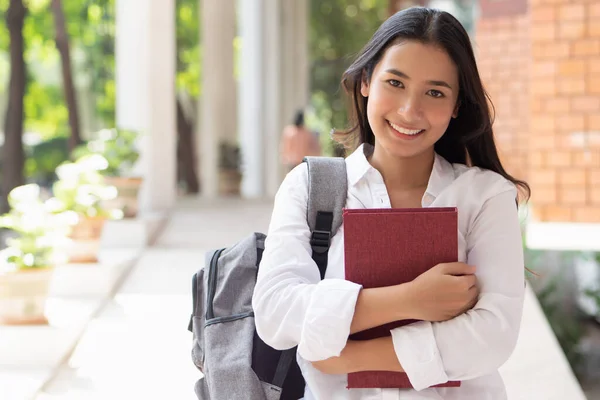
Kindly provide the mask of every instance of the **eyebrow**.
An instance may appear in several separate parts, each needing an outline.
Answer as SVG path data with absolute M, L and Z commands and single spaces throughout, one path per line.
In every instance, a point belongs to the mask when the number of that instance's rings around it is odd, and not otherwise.
M 388 69 L 384 72 L 390 73 L 402 78 L 410 80 L 410 77 L 404 73 L 396 69 L 392 68 Z M 445 81 L 433 80 L 429 80 L 431 81 L 427 81 L 427 83 L 436 86 L 440 86 L 448 88 L 448 89 L 453 90 L 451 86 L 446 82 Z

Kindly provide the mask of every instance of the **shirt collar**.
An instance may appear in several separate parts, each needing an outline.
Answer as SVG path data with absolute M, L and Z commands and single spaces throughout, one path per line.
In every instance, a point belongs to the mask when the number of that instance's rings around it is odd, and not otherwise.
M 453 182 L 455 178 L 453 166 L 443 157 L 435 153 L 434 163 L 426 191 L 427 193 L 435 198 L 448 186 Z M 373 146 L 369 144 L 361 144 L 346 160 L 349 182 L 350 185 L 354 186 L 373 168 L 367 159 L 373 152 Z

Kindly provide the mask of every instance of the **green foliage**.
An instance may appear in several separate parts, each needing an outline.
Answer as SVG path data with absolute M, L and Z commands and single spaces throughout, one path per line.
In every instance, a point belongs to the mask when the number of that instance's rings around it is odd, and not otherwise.
M 177 73 L 176 79 L 177 87 L 179 91 L 187 92 L 193 98 L 197 100 L 201 92 L 201 57 L 200 34 L 200 13 L 198 0 L 176 0 L 176 16 L 177 20 L 176 27 L 177 61 L 176 63 Z
M 559 283 L 563 278 L 561 274 L 558 274 L 543 288 L 537 294 L 538 300 L 551 327 L 563 351 L 575 373 L 579 373 L 583 355 L 580 350 L 579 344 L 584 334 L 584 329 L 581 318 L 576 311 L 566 308 L 564 296 L 559 289 Z
M 307 119 L 307 123 L 316 125 L 324 139 L 325 151 L 331 154 L 332 148 L 328 138 L 331 128 L 344 129 L 348 126 L 345 96 L 340 85 L 342 75 L 352 62 L 353 58 L 367 42 L 382 22 L 387 18 L 389 0 L 311 0 L 311 11 L 309 41 L 310 57 L 312 61 L 311 70 L 311 104 L 314 111 L 314 117 Z
M 8 247 L 0 252 L 0 271 L 50 267 L 56 264 L 59 255 L 55 250 L 64 244 L 71 224 L 76 216 L 66 212 L 57 212 L 57 206 L 56 199 L 42 200 L 39 186 L 31 184 L 14 188 L 10 193 L 8 198 L 11 210 L 0 217 L 0 228 L 10 229 L 17 236 L 7 239 Z
M 79 158 L 85 155 L 94 154 L 98 154 L 102 156 L 107 160 L 108 166 L 101 173 L 106 176 L 125 176 L 130 172 L 139 157 L 139 153 L 136 149 L 136 141 L 138 134 L 130 130 L 103 129 L 97 133 L 95 138 L 87 143 L 78 147 L 73 153 L 74 158 Z
M 41 142 L 31 147 L 26 149 L 27 158 L 25 166 L 26 176 L 28 179 L 39 183 L 45 186 L 50 185 L 55 178 L 55 171 L 57 167 L 69 157 L 68 144 L 68 138 L 64 136 L 58 136 Z

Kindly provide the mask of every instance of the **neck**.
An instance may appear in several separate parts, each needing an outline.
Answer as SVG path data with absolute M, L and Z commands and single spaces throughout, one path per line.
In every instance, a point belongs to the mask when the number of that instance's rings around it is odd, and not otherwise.
M 381 173 L 388 190 L 408 190 L 427 187 L 433 167 L 435 155 L 433 149 L 413 157 L 403 158 L 392 155 L 387 152 L 379 146 L 376 145 L 373 153 L 369 161 L 371 165 Z

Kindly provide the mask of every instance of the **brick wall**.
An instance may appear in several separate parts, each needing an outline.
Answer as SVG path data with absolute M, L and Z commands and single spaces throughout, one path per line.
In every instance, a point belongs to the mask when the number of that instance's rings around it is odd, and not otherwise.
M 530 86 L 531 123 L 529 169 L 530 182 L 534 191 L 533 202 L 535 216 L 544 221 L 600 222 L 600 138 L 600 0 L 531 0 L 531 18 L 532 64 Z
M 517 4 L 520 0 L 481 0 L 482 15 L 478 23 L 475 41 L 482 76 L 496 107 L 497 117 L 494 127 L 501 157 L 509 172 L 528 181 L 533 191 L 532 201 L 533 215 L 536 220 L 550 222 L 600 222 L 600 123 L 600 0 L 530 0 L 527 7 Z
M 525 10 L 519 9 L 511 15 L 497 15 L 484 8 L 484 15 L 479 20 L 476 26 L 476 33 L 473 41 L 481 76 L 495 108 L 494 132 L 501 159 L 508 172 L 516 178 L 528 180 L 529 114 L 529 90 L 528 86 L 531 48 L 529 37 L 529 16 Z M 507 13 L 507 8 L 500 8 L 499 12 Z

